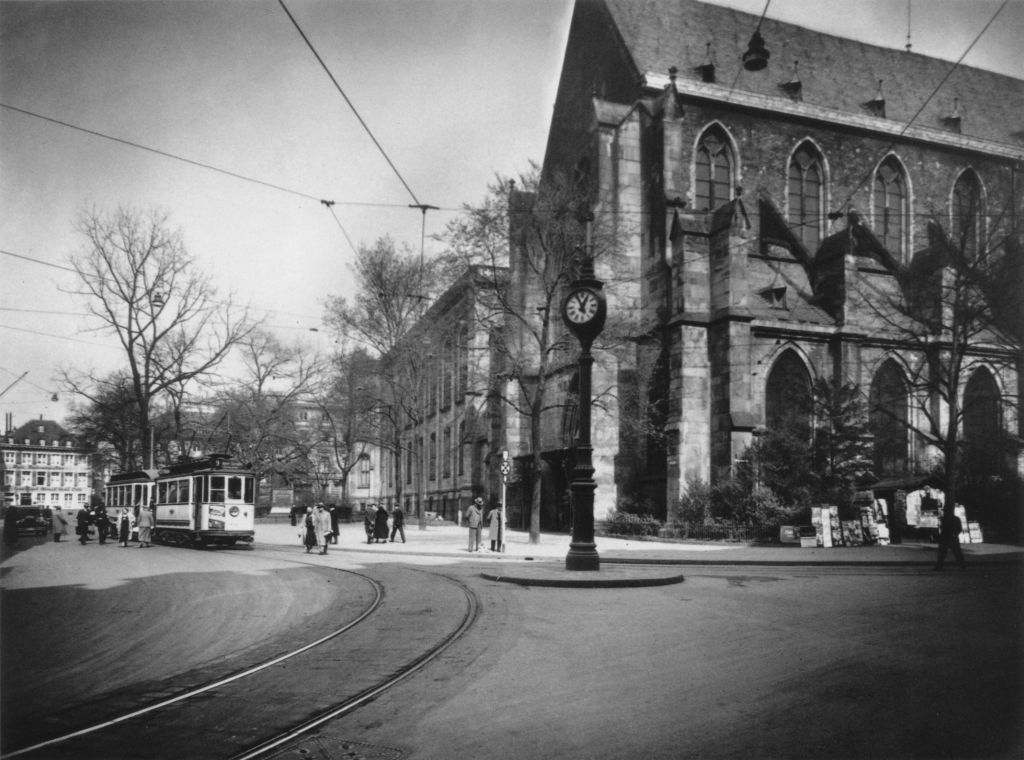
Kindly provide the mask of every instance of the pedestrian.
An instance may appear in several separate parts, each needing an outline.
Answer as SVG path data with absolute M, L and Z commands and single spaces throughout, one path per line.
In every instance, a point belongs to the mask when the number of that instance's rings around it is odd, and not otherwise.
M 52 521 L 54 536 L 54 542 L 60 542 L 62 536 L 66 534 L 68 522 L 67 518 L 60 506 L 56 506 L 52 515 Z
M 303 544 L 306 549 L 306 553 L 310 553 L 313 547 L 317 546 L 316 523 L 314 519 L 312 507 L 307 507 L 302 523 L 303 527 Z
M 330 514 L 322 503 L 318 503 L 314 515 L 314 523 L 317 542 L 321 549 L 320 553 L 326 555 L 329 542 L 332 535 Z
M 388 514 L 386 508 L 382 505 L 378 505 L 377 511 L 374 516 L 374 538 L 375 542 L 387 542 L 389 533 L 388 520 Z
M 374 516 L 376 508 L 374 504 L 370 504 L 364 514 L 364 528 L 367 538 L 367 544 L 373 543 L 374 525 Z
M 118 520 L 118 540 L 121 547 L 127 547 L 131 532 L 131 511 L 126 507 L 122 507 L 119 513 Z
M 404 513 L 400 506 L 396 504 L 392 512 L 392 527 L 389 541 L 393 542 L 397 531 L 401 536 L 402 543 L 406 543 L 406 538 L 404 530 Z
M 482 514 L 483 498 L 477 497 L 471 505 L 467 509 L 465 514 L 469 528 L 468 543 L 468 552 L 480 551 L 480 533 L 482 522 Z
M 88 540 L 90 519 L 90 511 L 84 506 L 76 513 L 76 532 L 79 537 L 79 541 L 82 545 L 86 544 Z
M 489 519 L 488 537 L 490 544 L 490 551 L 494 552 L 502 550 L 501 549 L 502 508 L 495 507 L 490 510 Z
M 954 512 L 945 511 L 941 519 L 940 526 L 939 545 L 937 562 L 933 570 L 942 571 L 947 551 L 951 550 L 961 571 L 965 570 L 965 559 L 960 545 L 959 538 L 962 528 L 962 521 Z
M 100 506 L 96 511 L 94 521 L 97 529 L 99 544 L 105 544 L 110 528 L 110 522 L 105 507 Z
M 338 541 L 339 524 L 338 520 L 339 514 L 338 515 L 339 509 L 337 505 L 331 505 L 327 510 L 330 516 L 331 528 L 330 542 L 337 545 Z
M 9 506 L 4 516 L 3 529 L 3 538 L 5 545 L 13 547 L 17 545 L 19 540 L 18 523 L 18 510 L 16 506 Z
M 152 508 L 148 506 L 143 506 L 140 511 L 137 524 L 139 533 L 139 548 L 149 548 L 152 537 L 152 532 L 155 522 Z

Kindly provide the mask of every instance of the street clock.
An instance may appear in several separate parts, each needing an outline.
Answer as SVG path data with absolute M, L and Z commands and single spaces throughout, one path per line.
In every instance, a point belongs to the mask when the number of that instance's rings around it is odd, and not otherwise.
M 584 284 L 577 282 L 570 290 L 562 304 L 562 314 L 565 324 L 577 337 L 582 342 L 591 342 L 602 330 L 606 317 L 606 302 L 599 283 L 591 282 Z

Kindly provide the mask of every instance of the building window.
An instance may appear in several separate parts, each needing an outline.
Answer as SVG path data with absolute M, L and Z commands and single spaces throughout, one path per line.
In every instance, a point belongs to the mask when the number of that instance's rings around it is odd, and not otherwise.
M 805 366 L 795 352 L 790 350 L 783 353 L 775 362 L 768 376 L 766 387 L 766 424 L 770 432 L 783 434 L 808 443 L 811 439 L 811 420 L 812 408 L 811 379 Z
M 905 252 L 905 243 L 907 228 L 908 204 L 906 179 L 903 167 L 896 158 L 890 156 L 882 162 L 875 174 L 874 187 L 874 224 L 877 235 L 886 249 L 902 258 Z
M 972 259 L 978 250 L 983 232 L 983 216 L 981 183 L 975 171 L 967 170 L 958 177 L 953 190 L 952 219 L 952 240 L 957 249 Z
M 370 488 L 371 460 L 369 456 L 364 454 L 358 459 L 357 480 L 357 488 L 366 489 Z
M 899 366 L 893 360 L 884 363 L 873 378 L 869 394 L 869 426 L 874 439 L 874 474 L 879 477 L 905 474 L 908 470 L 908 390 Z
M 409 485 L 412 483 L 413 471 L 413 450 L 411 442 L 408 443 L 406 450 L 405 484 Z
M 716 125 L 705 131 L 698 143 L 696 158 L 696 166 L 695 209 L 699 211 L 711 211 L 732 200 L 733 159 L 727 138 L 723 130 Z
M 457 474 L 462 477 L 465 472 L 465 454 L 464 456 L 466 437 L 466 425 L 465 420 L 459 421 L 457 448 Z
M 790 164 L 788 178 L 788 205 L 789 223 L 795 235 L 809 252 L 815 252 L 821 240 L 823 197 L 823 173 L 821 157 L 810 143 L 804 143 L 795 152 Z
M 469 359 L 469 337 L 467 324 L 463 321 L 459 326 L 457 336 L 456 355 L 456 398 L 457 402 L 462 401 L 468 391 Z
M 451 459 L 452 455 L 451 442 L 451 427 L 445 427 L 443 434 L 442 465 L 443 467 L 442 478 L 448 478 L 451 476 Z
M 12 465 L 16 464 L 17 456 L 16 452 L 10 451 L 4 451 L 4 459 L 5 465 Z
M 963 435 L 965 446 L 964 471 L 972 474 L 985 475 L 999 474 L 1004 457 L 1001 395 L 991 372 L 984 367 L 972 373 L 966 385 L 963 403 Z
M 47 476 L 45 472 L 37 472 L 35 475 L 35 486 L 46 486 L 46 482 Z
M 430 433 L 429 454 L 429 463 L 428 476 L 431 481 L 436 480 L 437 454 L 437 433 Z

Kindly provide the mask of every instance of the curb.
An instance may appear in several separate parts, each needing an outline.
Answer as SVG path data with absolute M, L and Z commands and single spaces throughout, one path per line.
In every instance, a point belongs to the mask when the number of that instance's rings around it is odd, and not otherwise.
M 588 572 L 564 571 L 580 577 L 559 577 L 552 575 L 537 577 L 499 575 L 491 573 L 480 573 L 481 577 L 487 580 L 524 586 L 574 588 L 623 588 L 663 586 L 681 583 L 685 580 L 685 576 L 681 575 L 644 577 L 604 578 L 594 577 Z

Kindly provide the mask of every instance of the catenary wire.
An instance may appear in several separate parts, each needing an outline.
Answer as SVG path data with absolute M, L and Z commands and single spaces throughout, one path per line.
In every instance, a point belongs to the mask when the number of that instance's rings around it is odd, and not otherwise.
M 417 205 L 422 205 L 417 197 L 373 133 L 314 46 L 286 5 L 283 0 L 278 0 L 281 7 L 293 25 L 355 116 L 398 179 Z

